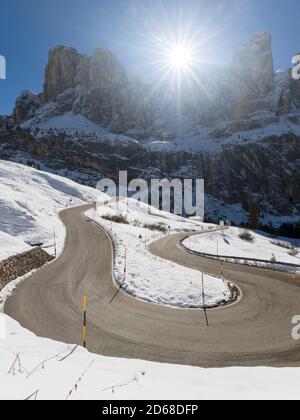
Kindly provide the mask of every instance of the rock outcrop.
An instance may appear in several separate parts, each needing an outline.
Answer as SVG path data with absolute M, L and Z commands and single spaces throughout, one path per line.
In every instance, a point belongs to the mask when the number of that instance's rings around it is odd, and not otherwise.
M 41 97 L 37 95 L 30 91 L 24 90 L 21 94 L 16 100 L 14 112 L 14 118 L 17 124 L 19 124 L 29 119 L 33 118 L 38 109 L 42 106 L 42 102 Z
M 267 33 L 256 33 L 250 41 L 245 44 L 234 56 L 230 70 L 232 78 L 234 106 L 234 109 L 237 116 L 244 116 L 248 113 L 256 110 L 253 106 L 252 102 L 259 98 L 268 94 L 274 87 L 274 71 L 273 66 L 272 43 L 271 35 Z M 262 108 L 258 102 L 257 109 Z
M 79 54 L 73 47 L 58 46 L 50 50 L 48 62 L 45 73 L 44 92 L 38 96 L 25 90 L 17 100 L 14 115 L 16 123 L 22 123 L 41 113 L 45 119 L 71 112 L 84 115 L 92 121 L 106 125 L 111 125 L 117 131 L 121 132 L 128 129 L 137 127 L 144 127 L 153 116 L 151 104 L 147 95 L 147 90 L 142 82 L 128 77 L 124 68 L 112 52 L 102 48 L 96 48 L 91 57 Z
M 291 93 L 294 100 L 299 107 L 300 107 L 300 80 L 299 78 L 297 79 L 292 78 L 291 87 Z M 300 53 L 296 54 L 294 55 L 300 57 Z
M 73 48 L 62 46 L 57 46 L 49 51 L 49 58 L 45 73 L 44 94 L 45 103 L 47 102 L 55 100 L 59 94 L 75 86 L 75 82 L 78 60 L 78 52 Z
M 114 86 L 126 83 L 127 77 L 125 69 L 117 59 L 114 54 L 107 50 L 102 48 L 96 48 L 93 55 L 90 60 L 90 66 L 89 73 L 90 77 L 89 86 L 90 89 L 101 89 L 110 88 Z
M 84 87 L 90 90 L 104 88 L 108 89 L 118 84 L 126 82 L 126 73 L 124 68 L 114 55 L 110 51 L 101 48 L 97 48 L 91 57 L 79 54 L 74 48 L 63 46 L 58 46 L 50 50 L 48 62 L 45 73 L 44 96 L 46 102 L 57 100 L 58 95 L 63 93 L 69 89 L 79 86 Z

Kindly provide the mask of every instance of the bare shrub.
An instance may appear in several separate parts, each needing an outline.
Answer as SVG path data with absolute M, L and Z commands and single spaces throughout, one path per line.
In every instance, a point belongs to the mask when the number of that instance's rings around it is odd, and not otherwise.
M 167 231 L 167 227 L 163 224 L 144 224 L 144 226 L 143 227 L 150 230 L 154 231 L 158 231 L 164 233 L 168 232 Z
M 120 214 L 121 215 L 104 215 L 101 217 L 105 220 L 107 220 L 116 223 L 129 225 L 129 223 L 128 219 L 124 216 Z
M 271 245 L 272 244 L 279 247 L 290 250 L 291 248 L 292 250 L 293 245 L 287 242 L 279 241 L 271 241 Z
M 239 238 L 246 241 L 252 242 L 254 241 L 254 237 L 251 233 L 250 231 L 246 230 L 242 230 L 239 234 Z
M 291 245 L 291 247 L 289 251 L 288 252 L 289 255 L 293 257 L 296 257 L 297 256 L 299 252 L 298 251 L 294 245 Z

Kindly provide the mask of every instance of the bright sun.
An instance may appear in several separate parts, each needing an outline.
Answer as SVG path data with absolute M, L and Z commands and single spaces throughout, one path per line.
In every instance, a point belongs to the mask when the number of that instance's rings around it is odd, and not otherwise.
M 168 51 L 168 60 L 171 66 L 177 70 L 180 71 L 186 70 L 187 68 L 191 66 L 193 60 L 192 59 L 192 54 L 190 50 L 186 47 L 178 45 L 177 45 L 173 47 Z

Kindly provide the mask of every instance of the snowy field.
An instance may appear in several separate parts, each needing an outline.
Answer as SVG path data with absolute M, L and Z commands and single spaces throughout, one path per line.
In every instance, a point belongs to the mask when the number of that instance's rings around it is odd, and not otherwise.
M 0 261 L 6 259 L 15 254 L 20 254 L 24 252 L 28 251 L 32 248 L 31 247 L 21 240 L 18 239 L 18 238 L 8 234 L 2 231 L 0 231 Z
M 0 161 L 0 184 L 1 188 L 0 201 L 0 260 L 16 254 L 29 250 L 32 245 L 40 244 L 50 254 L 54 254 L 54 230 L 57 243 L 57 251 L 62 249 L 65 235 L 64 228 L 58 217 L 58 213 L 66 207 L 86 204 L 97 200 L 102 194 L 94 189 L 82 186 L 62 177 L 38 171 L 29 167 L 5 161 Z
M 111 234 L 116 245 L 116 252 L 115 277 L 118 283 L 130 294 L 143 300 L 153 303 L 182 308 L 214 307 L 229 301 L 232 296 L 227 282 L 219 278 L 204 274 L 205 303 L 203 302 L 202 281 L 201 272 L 185 268 L 152 255 L 147 248 L 149 244 L 169 234 L 207 229 L 209 225 L 202 224 L 162 212 L 134 200 L 129 199 L 117 203 L 113 202 L 108 205 L 98 205 L 97 214 L 92 210 L 86 213 L 89 217 L 93 218 Z M 120 215 L 126 219 L 128 224 L 118 223 L 103 219 L 102 216 L 108 217 Z M 150 230 L 155 226 L 160 226 L 165 232 Z M 124 274 L 125 260 L 126 258 L 126 277 Z
M 137 143 L 137 141 L 131 137 L 119 134 L 114 134 L 108 131 L 99 125 L 89 120 L 82 115 L 70 112 L 51 118 L 47 118 L 43 117 L 43 113 L 52 105 L 48 103 L 42 110 L 40 115 L 22 124 L 22 128 L 34 130 L 39 129 L 40 131 L 39 136 L 50 130 L 65 133 L 69 135 L 91 135 L 105 141 L 131 143 Z
M 83 348 L 65 344 L 38 337 L 23 328 L 9 317 L 0 314 L 0 393 L 0 400 L 23 400 L 27 399 L 48 400 L 135 400 L 133 399 L 162 400 L 241 399 L 299 399 L 300 369 L 244 368 L 210 369 L 154 363 L 145 361 L 110 358 L 92 354 Z
M 275 258 L 277 262 L 300 264 L 300 240 L 279 237 L 275 237 L 266 233 L 257 231 L 250 231 L 253 240 L 242 240 L 239 236 L 243 229 L 231 227 L 223 231 L 207 233 L 207 234 L 193 236 L 185 240 L 184 245 L 192 250 L 209 254 L 224 256 L 239 257 L 259 259 L 270 261 Z

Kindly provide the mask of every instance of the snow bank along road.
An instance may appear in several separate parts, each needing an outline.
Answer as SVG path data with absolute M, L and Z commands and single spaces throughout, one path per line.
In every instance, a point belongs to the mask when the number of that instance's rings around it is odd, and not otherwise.
M 111 244 L 105 232 L 93 223 L 86 220 L 81 213 L 92 206 L 67 209 L 60 215 L 68 230 L 64 252 L 57 260 L 22 283 L 6 303 L 5 312 L 37 335 L 69 343 L 82 343 L 82 302 L 84 293 L 88 295 L 88 347 L 90 351 L 104 355 L 210 367 L 239 366 L 300 366 L 300 341 L 294 341 L 291 335 L 292 327 L 291 320 L 294 315 L 300 315 L 300 276 L 229 264 L 225 264 L 226 278 L 241 287 L 243 297 L 239 302 L 228 307 L 208 311 L 209 325 L 207 328 L 203 311 L 174 309 L 136 300 L 122 292 L 110 303 L 117 289 L 112 280 L 112 251 Z M 188 254 L 176 246 L 185 233 L 166 237 L 150 246 L 154 254 L 191 268 L 201 269 L 209 273 L 218 274 L 220 269 L 219 263 Z

